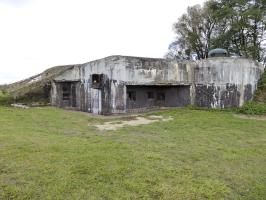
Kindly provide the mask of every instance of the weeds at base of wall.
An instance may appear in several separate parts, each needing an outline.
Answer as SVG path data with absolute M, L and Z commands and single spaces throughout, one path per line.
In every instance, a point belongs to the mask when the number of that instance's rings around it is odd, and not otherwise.
M 258 82 L 257 90 L 256 91 L 254 95 L 254 101 L 256 102 L 265 103 L 266 101 L 266 70 L 264 70 L 264 72 L 261 77 L 259 81 Z
M 195 110 L 201 110 L 213 112 L 226 112 L 239 113 L 249 115 L 266 115 L 266 104 L 264 103 L 251 102 L 253 101 L 245 103 L 242 107 L 238 108 L 232 108 L 220 109 L 216 109 L 204 107 L 199 107 L 191 105 L 187 106 L 188 109 Z
M 248 102 L 247 103 L 242 106 L 242 107 L 237 109 L 237 112 L 240 113 L 250 115 L 266 115 L 266 104 L 264 103 Z

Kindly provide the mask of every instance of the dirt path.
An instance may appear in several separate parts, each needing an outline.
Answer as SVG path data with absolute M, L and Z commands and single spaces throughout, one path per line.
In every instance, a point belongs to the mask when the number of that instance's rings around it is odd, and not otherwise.
M 149 115 L 151 116 L 144 116 L 146 117 L 140 116 L 139 116 L 128 118 L 122 118 L 118 121 L 119 120 L 107 122 L 103 123 L 105 124 L 96 125 L 96 127 L 100 130 L 116 130 L 125 126 L 135 126 L 148 124 L 160 121 L 166 121 L 173 120 L 173 118 L 171 117 L 166 117 L 154 115 Z

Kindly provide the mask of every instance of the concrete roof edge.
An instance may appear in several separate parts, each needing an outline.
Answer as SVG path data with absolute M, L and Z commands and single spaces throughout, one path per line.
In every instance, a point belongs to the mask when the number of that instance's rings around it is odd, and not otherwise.
M 92 60 L 88 62 L 82 63 L 82 65 L 84 65 L 89 63 L 98 62 L 96 61 L 106 60 L 114 58 L 125 58 L 140 59 L 155 60 L 162 60 L 167 61 L 167 59 L 163 58 L 156 58 L 146 57 L 132 56 L 116 55 L 113 55 L 109 56 L 93 60 Z

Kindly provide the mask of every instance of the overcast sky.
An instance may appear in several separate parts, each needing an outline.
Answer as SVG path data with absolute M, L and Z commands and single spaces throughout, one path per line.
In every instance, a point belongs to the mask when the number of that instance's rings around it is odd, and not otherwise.
M 202 4 L 204 0 L 0 0 L 0 84 L 17 81 L 39 73 L 48 68 L 56 65 L 84 63 L 96 59 L 112 55 L 124 55 L 150 57 L 163 57 L 167 50 L 169 43 L 173 40 L 175 36 L 172 30 L 172 25 L 178 18 L 182 14 L 186 11 L 187 6 L 191 6 L 197 4 Z

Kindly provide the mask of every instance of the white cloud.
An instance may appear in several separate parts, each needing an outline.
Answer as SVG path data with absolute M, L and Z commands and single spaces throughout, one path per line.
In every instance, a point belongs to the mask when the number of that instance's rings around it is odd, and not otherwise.
M 187 0 L 186 2 L 174 0 L 86 0 L 0 0 L 0 22 L 1 26 L 0 39 L 0 83 L 15 81 L 39 73 L 45 69 L 56 65 L 89 62 L 91 60 L 117 54 L 124 55 L 155 57 L 162 57 L 167 50 L 168 45 L 174 37 L 172 30 L 172 25 L 182 13 L 184 13 L 187 6 L 203 2 L 203 0 Z

